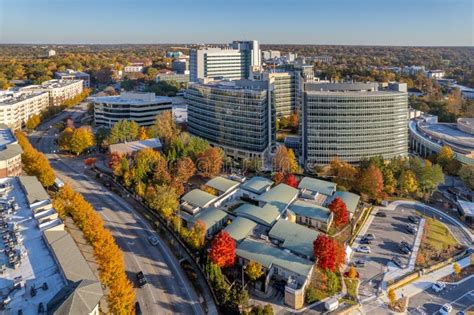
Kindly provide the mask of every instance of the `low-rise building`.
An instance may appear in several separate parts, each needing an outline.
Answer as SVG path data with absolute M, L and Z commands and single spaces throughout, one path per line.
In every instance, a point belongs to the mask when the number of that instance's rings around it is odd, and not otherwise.
M 336 198 L 340 198 L 345 204 L 347 208 L 351 219 L 354 214 L 358 208 L 360 197 L 359 195 L 350 192 L 340 191 L 336 191 L 334 194 L 326 199 L 326 206 L 329 206 L 334 199 Z
M 311 199 L 315 200 L 323 198 L 325 200 L 327 197 L 332 195 L 336 190 L 336 184 L 331 182 L 309 177 L 304 177 L 300 182 L 298 186 L 302 197 L 306 199 Z M 321 203 L 323 202 L 318 202 Z
M 424 74 L 430 79 L 443 79 L 445 75 L 445 71 L 441 70 L 429 70 Z
M 206 238 L 210 239 L 212 236 L 222 229 L 222 228 L 227 221 L 228 217 L 228 213 L 219 208 L 213 207 L 208 208 L 204 209 L 199 212 L 187 222 L 187 227 L 189 228 L 193 227 L 196 222 L 200 221 L 204 224 L 206 232 Z
M 157 138 L 152 138 L 148 139 L 129 142 L 113 144 L 109 146 L 109 151 L 112 155 L 112 153 L 116 153 L 120 155 L 131 155 L 146 148 L 150 148 L 154 150 L 161 150 L 162 146 L 161 141 Z
M 327 208 L 318 205 L 313 202 L 308 202 L 300 200 L 296 200 L 290 207 L 287 215 L 288 215 L 289 220 L 294 220 L 296 223 L 307 226 L 311 228 L 319 229 L 326 232 L 328 231 L 333 221 L 333 213 Z
M 258 224 L 253 221 L 243 217 L 237 217 L 223 230 L 226 232 L 237 242 L 239 242 L 251 235 L 254 230 L 257 226 L 257 225 Z
M 192 215 L 196 214 L 202 209 L 212 206 L 218 199 L 218 197 L 202 190 L 198 189 L 193 189 L 181 197 L 181 202 L 180 209 Z
M 294 254 L 301 256 L 306 259 L 310 260 L 314 259 L 313 248 L 313 243 L 316 239 L 319 233 L 316 231 L 299 224 L 283 219 L 279 219 L 273 226 L 268 235 L 272 241 L 274 243 L 285 249 L 290 251 Z
M 0 123 L 4 124 L 13 129 L 21 129 L 29 118 L 34 115 L 40 115 L 42 111 L 48 108 L 49 104 L 49 94 L 46 92 L 37 91 L 30 93 L 14 93 L 0 97 Z
M 14 135 L 11 129 L 7 126 L 3 124 L 0 124 L 0 178 L 9 177 L 19 176 L 21 173 L 21 155 L 23 152 Z
M 184 84 L 186 88 L 189 82 L 189 74 L 182 74 L 174 72 L 169 71 L 167 72 L 157 74 L 156 78 L 156 82 L 175 82 Z
M 164 111 L 172 111 L 172 98 L 161 96 L 157 96 L 153 93 L 136 93 L 126 92 L 128 93 L 123 93 L 118 96 L 111 96 L 97 97 L 93 98 L 94 114 L 95 125 L 112 127 L 117 122 L 121 120 L 129 120 L 134 121 L 141 126 L 149 126 L 153 124 L 156 118 L 156 116 Z
M 138 62 L 134 62 L 136 63 L 132 63 L 124 67 L 124 72 L 127 73 L 142 73 L 144 70 L 144 63 Z
M 84 88 L 89 88 L 90 86 L 90 75 L 87 73 L 70 69 L 66 69 L 68 70 L 61 72 L 57 72 L 55 73 L 55 77 L 56 79 L 65 80 L 82 80 Z

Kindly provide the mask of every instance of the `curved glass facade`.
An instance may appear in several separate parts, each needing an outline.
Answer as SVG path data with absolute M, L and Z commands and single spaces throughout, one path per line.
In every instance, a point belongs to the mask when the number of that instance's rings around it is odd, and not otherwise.
M 408 150 L 408 131 L 407 127 L 408 109 L 407 94 L 403 92 L 383 91 L 335 91 L 309 91 L 304 94 L 303 123 L 303 135 L 304 155 L 307 165 L 322 165 L 330 163 L 332 159 L 337 157 L 350 163 L 357 164 L 363 158 L 380 155 L 388 159 L 401 155 L 406 155 Z
M 190 133 L 208 140 L 212 143 L 221 147 L 231 156 L 244 158 L 261 157 L 269 146 L 271 135 L 269 131 L 269 107 L 267 93 L 267 89 L 256 87 L 242 87 L 233 85 L 215 84 L 194 84 L 187 90 L 188 116 L 188 129 Z

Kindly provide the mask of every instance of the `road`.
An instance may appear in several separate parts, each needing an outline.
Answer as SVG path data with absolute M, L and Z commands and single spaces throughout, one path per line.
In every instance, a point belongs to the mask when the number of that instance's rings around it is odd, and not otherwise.
M 149 282 L 145 287 L 135 289 L 143 314 L 204 314 L 193 287 L 188 281 L 177 260 L 171 253 L 166 245 L 160 240 L 157 247 L 152 247 L 146 239 L 150 234 L 159 237 L 148 224 L 135 211 L 130 205 L 121 198 L 109 191 L 92 179 L 84 175 L 84 166 L 81 159 L 57 159 L 55 154 L 51 154 L 56 148 L 54 143 L 55 135 L 58 131 L 54 128 L 48 127 L 71 115 L 71 112 L 61 114 L 38 130 L 45 130 L 32 134 L 30 138 L 33 145 L 47 155 L 58 177 L 72 185 L 75 190 L 83 194 L 86 200 L 92 204 L 102 217 L 105 225 L 111 232 L 124 254 L 127 275 L 131 281 L 135 281 L 135 273 L 142 270 Z M 80 111 L 72 116 L 81 115 Z
M 445 289 L 439 293 L 435 293 L 431 288 L 410 298 L 408 311 L 412 314 L 422 314 L 423 312 L 427 314 L 439 314 L 438 310 L 446 303 L 450 303 L 453 307 L 452 315 L 460 311 L 465 311 L 470 306 L 474 305 L 474 276 L 469 279 L 457 285 L 447 284 Z

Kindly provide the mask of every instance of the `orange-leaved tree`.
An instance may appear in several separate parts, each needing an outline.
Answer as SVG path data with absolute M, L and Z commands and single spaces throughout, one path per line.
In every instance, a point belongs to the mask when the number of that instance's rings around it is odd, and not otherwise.
M 336 227 L 339 227 L 345 225 L 349 222 L 349 213 L 346 205 L 342 199 L 338 197 L 336 197 L 331 203 L 328 208 L 333 212 L 334 216 L 334 220 Z

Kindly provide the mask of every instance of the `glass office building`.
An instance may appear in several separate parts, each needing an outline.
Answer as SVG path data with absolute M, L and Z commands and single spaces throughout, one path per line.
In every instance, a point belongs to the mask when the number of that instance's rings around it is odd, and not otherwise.
M 322 165 L 330 163 L 333 158 L 339 158 L 353 164 L 357 164 L 364 158 L 380 155 L 387 159 L 407 154 L 408 148 L 408 131 L 407 127 L 408 111 L 408 102 L 406 90 L 406 84 L 391 84 L 386 88 L 382 88 L 376 83 L 305 83 L 304 88 L 304 96 L 302 112 L 302 139 L 305 167 L 310 168 L 314 165 Z
M 273 141 L 275 136 L 274 123 L 274 114 L 268 94 L 268 82 L 262 81 L 238 80 L 234 81 L 215 81 L 208 83 L 200 83 L 192 84 L 187 91 L 188 115 L 188 129 L 191 134 L 207 139 L 211 143 L 224 149 L 226 154 L 237 159 L 263 158 Z

